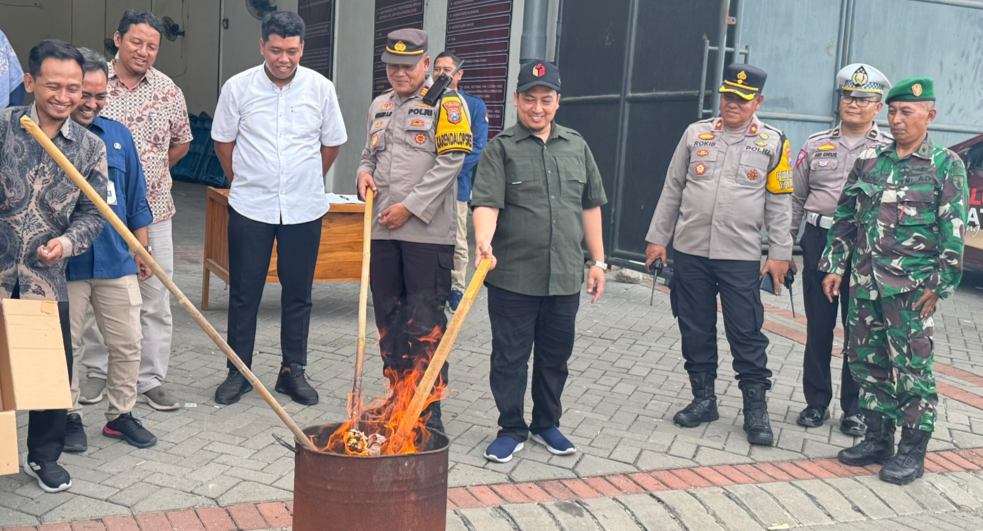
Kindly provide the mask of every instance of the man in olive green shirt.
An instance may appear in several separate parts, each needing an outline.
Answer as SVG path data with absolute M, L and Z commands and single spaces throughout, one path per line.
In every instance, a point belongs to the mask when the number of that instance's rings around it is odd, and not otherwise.
M 554 65 L 545 62 L 528 64 L 520 70 L 515 102 L 520 122 L 490 140 L 478 164 L 472 196 L 478 262 L 485 258 L 492 258 L 492 268 L 487 277 L 489 316 L 493 334 L 490 385 L 500 413 L 498 438 L 486 449 L 486 459 L 507 463 L 530 435 L 555 455 L 574 454 L 576 447 L 557 430 L 562 410 L 560 399 L 568 373 L 567 362 L 572 352 L 584 267 L 583 242 L 592 258 L 586 289 L 595 303 L 604 293 L 605 270 L 600 207 L 607 202 L 601 178 L 592 155 L 581 134 L 552 122 L 559 103 L 560 76 Z M 528 361 L 534 344 L 532 424 L 527 425 L 523 417 Z

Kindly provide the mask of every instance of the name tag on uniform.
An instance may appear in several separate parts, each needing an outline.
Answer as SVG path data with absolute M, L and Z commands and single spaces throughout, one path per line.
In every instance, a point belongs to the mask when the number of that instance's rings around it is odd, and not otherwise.
M 113 206 L 117 205 L 117 199 L 116 195 L 115 184 L 112 180 L 107 183 L 107 204 Z

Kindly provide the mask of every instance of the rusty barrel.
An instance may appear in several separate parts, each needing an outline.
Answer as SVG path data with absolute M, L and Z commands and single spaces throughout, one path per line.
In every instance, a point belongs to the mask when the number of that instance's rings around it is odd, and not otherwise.
M 439 432 L 433 432 L 424 452 L 387 456 L 354 456 L 329 453 L 312 452 L 300 444 L 296 444 L 293 531 L 441 531 L 446 527 L 449 438 Z M 307 427 L 304 432 L 315 437 L 314 442 L 319 447 L 325 447 L 328 438 L 341 424 Z

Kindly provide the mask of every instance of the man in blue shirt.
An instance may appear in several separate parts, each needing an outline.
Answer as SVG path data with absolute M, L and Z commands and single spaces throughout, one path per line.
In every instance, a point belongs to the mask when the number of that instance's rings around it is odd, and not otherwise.
M 452 313 L 456 311 L 466 288 L 466 275 L 468 263 L 467 220 L 474 172 L 482 152 L 488 140 L 488 117 L 485 103 L 479 98 L 466 93 L 457 87 L 463 76 L 463 68 L 454 75 L 449 88 L 459 93 L 465 101 L 469 113 L 473 139 L 473 147 L 471 153 L 467 155 L 458 177 L 457 230 L 457 240 L 455 245 L 454 268 L 452 272 L 452 290 L 448 300 L 448 306 Z M 434 78 L 446 72 L 449 77 L 462 60 L 452 52 L 444 51 L 437 56 L 434 63 Z
M 86 253 L 69 259 L 66 271 L 74 364 L 72 383 L 73 406 L 67 417 L 65 452 L 83 452 L 87 450 L 87 440 L 83 429 L 79 399 L 79 362 L 83 354 L 82 336 L 86 314 L 91 303 L 96 322 L 109 350 L 109 362 L 107 380 L 109 402 L 103 436 L 124 440 L 140 449 L 153 446 L 158 440 L 130 414 L 136 402 L 141 350 L 142 330 L 140 320 L 142 301 L 138 279 L 147 281 L 152 275 L 150 268 L 139 258 L 131 257 L 126 243 L 111 224 L 107 224 Z M 81 102 L 71 116 L 73 120 L 86 127 L 105 142 L 108 164 L 107 203 L 150 253 L 147 227 L 153 220 L 146 198 L 146 183 L 132 135 L 123 124 L 97 116 L 106 104 L 108 71 L 106 59 L 100 54 L 87 48 L 79 48 L 85 60 Z

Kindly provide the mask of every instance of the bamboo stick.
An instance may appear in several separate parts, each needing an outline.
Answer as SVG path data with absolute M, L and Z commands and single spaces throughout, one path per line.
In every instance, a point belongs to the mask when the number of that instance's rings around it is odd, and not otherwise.
M 405 415 L 400 423 L 392 444 L 398 449 L 406 439 L 412 436 L 412 430 L 423 410 L 426 400 L 430 397 L 433 387 L 450 352 L 464 322 L 491 266 L 491 259 L 486 258 L 481 261 L 467 289 L 459 306 L 441 339 L 437 349 L 423 377 L 418 384 L 412 400 Z
M 366 338 L 367 314 L 367 299 L 369 284 L 369 278 L 371 254 L 371 235 L 374 193 L 371 188 L 367 186 L 365 194 L 365 208 L 363 226 L 363 249 L 358 316 L 358 336 L 354 382 L 351 403 L 351 416 L 354 422 L 353 429 L 358 431 L 361 412 L 362 381 Z
M 137 255 L 150 266 L 156 276 L 178 300 L 179 304 L 186 309 L 191 316 L 233 364 L 242 373 L 295 436 L 309 451 L 318 452 L 317 448 L 263 385 L 212 326 L 166 274 L 104 200 L 49 138 L 29 117 L 23 116 L 20 123 L 38 142 L 79 187 L 84 194 L 91 200 Z

